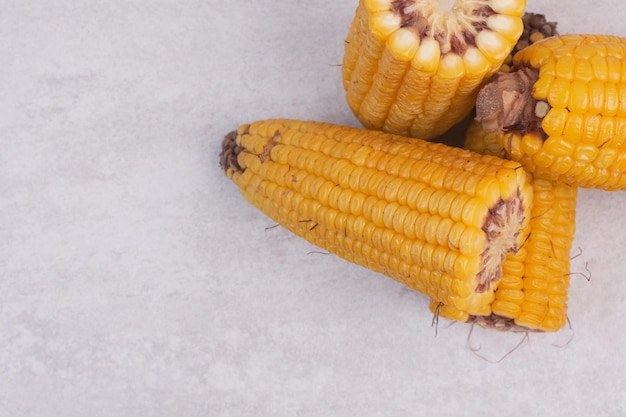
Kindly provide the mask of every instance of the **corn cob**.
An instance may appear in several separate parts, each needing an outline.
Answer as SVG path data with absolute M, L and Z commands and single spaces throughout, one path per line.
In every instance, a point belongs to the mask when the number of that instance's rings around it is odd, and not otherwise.
M 351 109 L 366 128 L 426 139 L 431 139 L 443 133 L 465 117 L 474 106 L 479 87 L 485 79 L 499 69 L 524 29 L 521 19 L 525 6 L 525 0 L 360 0 L 346 40 L 342 74 L 347 101 Z
M 324 123 L 278 119 L 243 125 L 224 139 L 220 161 L 225 173 L 235 182 L 246 199 L 274 220 L 301 237 L 345 259 L 385 274 L 418 291 L 469 314 L 487 314 L 494 297 L 493 292 L 502 274 L 501 263 L 507 253 L 517 251 L 526 238 L 521 232 L 529 225 L 532 190 L 527 181 L 527 175 L 518 163 L 429 142 Z
M 567 291 L 569 287 L 570 253 L 575 231 L 575 216 L 577 187 L 544 179 L 536 174 L 532 180 L 533 196 L 529 237 L 521 249 L 506 256 L 503 263 L 503 276 L 495 292 L 495 298 L 491 306 L 492 314 L 488 316 L 471 316 L 450 307 L 431 301 L 430 309 L 443 317 L 505 330 L 522 330 L 557 331 L 567 323 Z M 498 143 L 496 133 L 484 133 L 481 125 L 474 122 L 469 125 L 464 148 L 480 153 L 502 156 L 505 152 Z
M 626 189 L 626 39 L 605 35 L 560 35 L 542 40 L 517 53 L 513 62 L 516 71 L 509 74 L 498 73 L 480 92 L 476 107 L 477 117 L 486 131 L 497 132 L 498 141 L 512 159 L 520 162 L 531 172 L 541 174 L 544 178 L 572 185 L 613 190 Z

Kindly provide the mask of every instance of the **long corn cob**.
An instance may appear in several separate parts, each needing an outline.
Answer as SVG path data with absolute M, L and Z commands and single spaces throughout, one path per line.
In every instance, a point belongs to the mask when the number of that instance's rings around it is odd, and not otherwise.
M 527 182 L 527 175 L 518 163 L 429 142 L 323 123 L 279 119 L 262 121 L 242 126 L 224 139 L 221 161 L 225 174 L 233 180 L 247 199 L 274 220 L 301 237 L 348 260 L 383 273 L 436 300 L 468 313 L 489 315 L 494 291 L 502 274 L 501 261 L 507 253 L 518 251 L 526 238 L 522 232 L 529 224 L 532 189 Z
M 612 190 L 626 189 L 626 70 L 626 39 L 605 35 L 561 35 L 544 39 L 519 52 L 514 58 L 515 73 L 505 74 L 499 73 L 482 89 L 477 101 L 477 116 L 486 131 L 498 132 L 498 141 L 512 159 L 521 162 L 529 171 L 540 174 L 546 178 L 568 184 Z
M 570 270 L 570 253 L 575 231 L 575 218 L 577 187 L 544 179 L 535 173 L 532 183 L 534 196 L 531 214 L 530 231 L 528 239 L 520 250 L 505 257 L 503 264 L 503 276 L 495 292 L 495 298 L 491 306 L 493 313 L 489 316 L 471 316 L 445 305 L 431 301 L 431 310 L 443 317 L 475 323 L 504 330 L 524 330 L 557 331 L 567 323 L 567 304 Z M 506 152 L 498 145 L 496 133 L 485 133 L 480 124 L 471 123 L 466 136 L 465 148 L 476 152 L 501 156 Z
M 426 139 L 431 139 L 443 133 L 465 117 L 474 106 L 479 87 L 484 80 L 499 69 L 517 41 L 523 30 L 521 18 L 525 7 L 525 0 L 360 0 L 353 22 L 346 39 L 342 73 L 347 102 L 354 113 L 366 128 Z

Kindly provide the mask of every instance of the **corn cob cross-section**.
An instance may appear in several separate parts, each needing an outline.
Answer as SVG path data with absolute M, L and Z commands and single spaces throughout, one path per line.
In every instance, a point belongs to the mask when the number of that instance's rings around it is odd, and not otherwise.
M 224 139 L 221 161 L 225 174 L 235 182 L 246 199 L 274 220 L 301 237 L 343 258 L 387 275 L 439 301 L 470 314 L 488 314 L 496 286 L 502 275 L 502 261 L 505 255 L 518 250 L 526 238 L 523 233 L 529 223 L 532 189 L 527 181 L 527 175 L 518 163 L 491 156 L 482 156 L 465 150 L 403 137 L 323 123 L 279 119 L 262 121 L 242 126 Z
M 360 0 L 346 40 L 342 74 L 347 101 L 351 109 L 366 128 L 426 139 L 431 139 L 443 133 L 465 117 L 474 106 L 477 93 L 482 82 L 501 67 L 523 31 L 522 15 L 525 8 L 525 0 Z
M 513 61 L 515 71 L 509 74 L 498 73 L 481 91 L 477 99 L 476 114 L 486 131 L 498 132 L 498 141 L 512 159 L 521 162 L 530 171 L 559 182 L 580 186 L 614 190 L 626 189 L 626 39 L 605 35 L 560 35 L 542 40 L 517 53 Z
M 532 180 L 533 194 L 533 201 L 528 239 L 516 253 L 511 253 L 506 256 L 503 263 L 503 276 L 495 292 L 495 298 L 491 306 L 492 313 L 488 316 L 471 316 L 437 302 L 431 302 L 431 310 L 443 317 L 477 324 L 502 330 L 521 330 L 557 331 L 567 323 L 567 305 L 570 271 L 570 252 L 574 237 L 577 187 L 549 180 L 535 174 Z M 468 128 L 464 148 L 484 154 L 502 155 L 506 152 L 498 145 L 496 133 L 485 133 L 481 125 L 473 121 Z

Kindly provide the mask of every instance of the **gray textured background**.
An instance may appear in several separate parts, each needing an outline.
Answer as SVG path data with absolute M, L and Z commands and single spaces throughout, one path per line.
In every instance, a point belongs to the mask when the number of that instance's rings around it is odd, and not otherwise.
M 580 192 L 573 272 L 591 273 L 590 283 L 579 273 L 572 276 L 569 317 L 573 328 L 549 335 L 533 335 L 500 363 L 493 364 L 522 340 L 522 335 L 485 332 L 441 321 L 435 333 L 425 298 L 380 275 L 328 255 L 315 254 L 315 248 L 278 227 L 246 203 L 217 167 L 222 135 L 242 123 L 269 117 L 312 119 L 357 125 L 344 101 L 340 75 L 343 43 L 357 1 L 181 0 L 124 1 L 0 0 L 0 417 L 63 416 L 325 416 L 624 415 L 626 407 L 625 281 L 626 194 L 585 190 Z M 601 32 L 626 36 L 624 2 L 616 0 L 534 1 L 527 8 L 559 21 L 560 32 Z

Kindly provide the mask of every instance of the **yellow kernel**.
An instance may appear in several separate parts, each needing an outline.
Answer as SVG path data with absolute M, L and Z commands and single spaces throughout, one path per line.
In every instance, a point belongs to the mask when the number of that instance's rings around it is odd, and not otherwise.
M 372 168 L 368 170 L 367 175 L 362 175 L 360 183 L 360 189 L 370 195 L 377 195 L 379 185 L 384 179 L 389 178 L 385 172 L 376 170 Z
M 408 218 L 409 214 L 411 210 L 408 206 L 402 205 L 398 207 L 392 220 L 392 228 L 398 233 L 404 233 L 404 226 Z
M 503 169 L 497 172 L 497 177 L 500 182 L 500 187 L 499 187 L 501 198 L 506 200 L 513 197 L 513 195 L 517 192 L 518 184 L 524 181 L 518 181 L 518 174 L 524 174 L 522 169 L 518 170 Z M 499 201 L 499 199 L 490 201 L 486 200 L 487 204 L 490 204 Z
M 564 108 L 552 108 L 548 113 L 543 119 L 541 123 L 542 129 L 548 136 L 562 136 L 564 128 L 569 116 L 568 110 Z M 530 135 L 533 139 L 536 147 L 536 142 L 540 142 L 542 140 L 535 135 Z M 525 135 L 523 141 L 525 140 L 527 135 Z M 527 153 L 531 155 L 531 153 Z
M 452 204 L 457 195 L 455 192 L 449 191 L 444 193 L 444 195 L 440 198 L 439 203 L 437 207 L 434 211 L 443 217 L 447 219 L 450 215 Z
M 549 167 L 553 163 L 555 159 L 555 155 L 542 150 L 542 151 L 535 153 L 532 157 L 532 161 L 538 168 L 545 169 Z
M 477 191 L 476 196 L 483 200 L 487 204 L 491 204 L 495 203 L 500 199 L 501 193 L 500 186 L 497 179 L 493 177 L 484 177 L 479 180 L 477 187 Z
M 523 279 L 521 278 L 523 275 L 523 265 L 520 261 L 516 263 L 521 264 L 521 273 L 516 272 L 518 268 L 511 268 L 515 271 L 511 272 L 506 268 L 503 269 L 503 275 L 500 281 L 499 288 L 505 288 L 517 290 L 521 290 L 523 287 Z M 504 263 L 508 264 L 509 262 Z
M 339 208 L 343 212 L 348 212 L 349 208 L 350 199 L 354 193 L 352 190 L 346 189 L 335 185 L 331 190 L 329 194 L 328 200 L 328 204 L 331 208 L 335 209 Z
M 432 38 L 426 38 L 420 44 L 411 64 L 412 68 L 423 73 L 427 76 L 434 76 L 439 65 L 441 54 L 439 42 Z
M 467 201 L 463 208 L 462 212 L 461 219 L 466 225 L 471 226 L 475 226 L 481 228 L 484 224 L 487 215 L 488 209 L 484 202 L 478 198 L 474 197 Z
M 542 67 L 540 71 L 541 76 L 535 83 L 533 86 L 533 96 L 537 99 L 547 99 L 548 95 L 554 81 L 555 77 L 551 75 L 543 75 L 544 68 Z
M 556 78 L 552 83 L 547 99 L 551 107 L 556 108 L 567 108 L 569 104 L 570 94 L 570 81 L 566 79 L 562 78 Z
M 512 132 L 506 134 L 498 135 L 497 138 L 499 145 L 504 148 L 509 155 L 516 160 L 519 160 L 523 154 L 521 144 L 522 135 L 517 134 Z
M 488 18 L 487 25 L 490 29 L 497 32 L 508 40 L 512 44 L 516 43 L 524 30 L 523 22 L 518 15 L 501 14 L 499 13 L 493 15 Z
M 336 208 L 343 213 L 351 213 L 350 206 L 356 193 L 349 189 L 344 189 L 340 187 L 335 187 L 338 192 L 334 190 L 331 193 L 332 200 L 335 202 L 335 206 L 331 205 L 331 207 Z
M 524 154 L 531 156 L 540 150 L 543 145 L 543 141 L 537 134 L 528 133 L 523 135 L 521 142 L 521 148 Z
M 521 305 L 508 301 L 496 299 L 493 302 L 491 306 L 493 313 L 499 316 L 512 319 L 517 317 L 521 311 Z M 497 292 L 496 295 L 497 298 Z
M 432 243 L 437 243 L 437 232 L 439 224 L 442 220 L 441 216 L 433 215 L 428 218 L 424 227 L 424 237 L 427 242 Z
M 403 228 L 402 232 L 410 239 L 415 239 L 417 236 L 416 231 L 416 227 L 420 213 L 414 210 L 410 210 L 406 215 L 405 220 L 402 226 Z
M 460 236 L 458 243 L 458 250 L 462 253 L 469 256 L 474 255 L 479 255 L 483 253 L 486 248 L 487 242 L 487 238 L 485 233 L 480 229 L 476 227 L 466 227 Z
M 452 226 L 448 235 L 448 246 L 452 249 L 461 251 L 460 245 L 461 247 L 461 237 L 467 226 L 460 222 L 457 222 L 453 220 L 454 224 Z
M 572 154 L 574 152 L 575 146 L 564 137 L 560 136 L 558 137 L 549 137 L 545 142 L 543 146 L 543 151 L 557 157 L 567 156 Z
M 343 159 L 339 159 L 329 158 L 328 160 L 329 162 L 324 165 L 324 170 L 325 176 L 331 181 L 336 184 L 340 184 L 349 174 L 354 167 L 348 160 Z
M 493 0 L 490 2 L 490 6 L 495 12 L 508 15 L 517 16 L 521 16 L 524 12 L 525 7 L 525 3 L 513 0 Z
M 410 188 L 407 194 L 407 204 L 412 208 L 417 208 L 421 197 L 420 196 L 423 190 L 429 187 L 422 183 L 415 182 Z
M 554 162 L 550 165 L 550 169 L 553 173 L 561 175 L 566 174 L 573 166 L 573 159 L 567 155 L 563 157 L 557 157 Z M 590 165 L 590 169 L 593 169 L 593 165 Z
M 477 275 L 480 271 L 482 267 L 482 261 L 480 257 L 474 256 L 459 255 L 455 257 L 454 268 L 453 274 L 460 279 L 468 279 L 473 277 Z M 450 254 L 454 254 L 454 252 L 450 252 Z
M 388 47 L 392 52 L 395 58 L 405 61 L 410 61 L 415 55 L 419 47 L 419 37 L 416 36 L 416 32 L 406 28 L 402 28 L 392 33 L 387 42 Z
M 449 247 L 450 232 L 455 223 L 451 219 L 447 218 L 442 218 L 439 223 L 437 227 L 436 234 L 436 243 L 441 246 Z
M 368 11 L 371 12 L 388 11 L 391 7 L 390 0 L 365 0 L 364 2 Z
M 574 75 L 574 70 L 576 63 L 576 59 L 571 56 L 558 56 L 556 63 L 556 77 L 563 79 L 572 80 Z
M 511 48 L 510 43 L 507 39 L 498 32 L 485 30 L 478 33 L 476 37 L 476 45 L 481 52 L 493 63 L 501 64 L 510 52 Z
M 459 79 L 465 75 L 465 66 L 462 59 L 459 55 L 450 53 L 445 55 L 440 59 L 437 75 L 442 78 L 455 79 Z M 487 31 L 483 31 L 482 33 Z
M 435 191 L 433 188 L 425 187 L 419 194 L 417 199 L 416 206 L 417 210 L 423 213 L 428 213 L 429 202 L 432 195 Z
M 612 165 L 616 158 L 618 154 L 617 150 L 609 146 L 605 146 L 599 149 L 598 156 L 594 160 L 594 165 L 599 168 L 607 168 Z
M 577 80 L 573 80 L 570 85 L 571 90 L 569 103 L 568 107 L 571 112 L 576 113 L 583 114 L 587 112 L 589 100 L 589 92 L 586 81 Z
M 354 216 L 359 216 L 363 213 L 363 209 L 364 201 L 368 198 L 364 193 L 360 192 L 355 192 L 351 197 L 349 202 L 350 206 L 350 211 Z
M 371 215 L 371 219 L 377 227 L 384 227 L 384 212 L 387 207 L 390 204 L 383 200 L 378 200 L 372 207 Z
M 382 202 L 386 205 L 383 212 L 383 225 L 389 229 L 393 228 L 394 217 L 397 211 L 400 207 L 399 203 L 394 202 L 390 203 Z
M 457 222 L 461 221 L 463 214 L 464 207 L 471 198 L 467 195 L 459 194 L 453 200 L 450 206 L 449 216 L 453 221 Z
M 543 312 L 539 314 L 532 314 L 525 311 L 525 306 L 522 306 L 522 312 L 515 319 L 515 324 L 525 327 L 529 329 L 536 329 L 540 326 L 542 321 L 546 314 Z
M 588 163 L 590 163 L 594 161 L 598 155 L 599 151 L 595 146 L 591 145 L 586 145 L 582 144 L 577 146 L 573 156 L 577 161 L 582 161 Z
M 400 27 L 401 21 L 400 17 L 395 13 L 391 11 L 380 11 L 372 14 L 369 19 L 369 26 L 375 36 L 379 39 L 385 39 L 392 33 Z
M 605 105 L 605 83 L 596 79 L 592 79 L 594 80 L 589 81 L 587 85 L 589 95 L 588 100 L 587 108 L 589 113 L 595 115 L 600 114 L 603 112 Z

